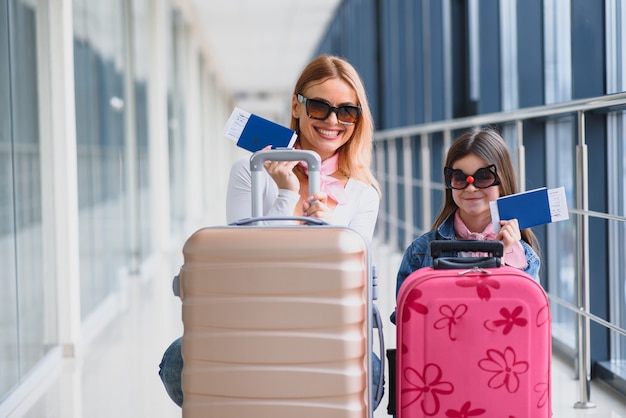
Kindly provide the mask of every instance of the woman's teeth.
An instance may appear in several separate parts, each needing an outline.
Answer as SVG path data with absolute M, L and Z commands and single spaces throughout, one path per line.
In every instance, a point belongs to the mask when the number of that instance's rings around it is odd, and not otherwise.
M 339 132 L 337 131 L 332 130 L 328 130 L 318 129 L 318 132 L 323 135 L 326 136 L 338 136 Z

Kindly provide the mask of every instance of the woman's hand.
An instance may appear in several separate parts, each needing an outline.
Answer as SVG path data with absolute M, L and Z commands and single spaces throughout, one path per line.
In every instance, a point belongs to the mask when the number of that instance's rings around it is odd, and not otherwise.
M 277 185 L 279 189 L 287 189 L 299 193 L 300 187 L 300 183 L 293 171 L 294 167 L 298 164 L 298 161 L 264 161 L 264 167 L 270 176 Z M 271 149 L 271 145 L 262 149 L 265 150 Z
M 332 214 L 332 210 L 328 207 L 328 197 L 326 193 L 322 192 L 318 192 L 308 197 L 308 199 L 303 202 L 303 212 L 304 216 L 315 217 L 323 220 L 328 223 L 331 223 Z
M 512 251 L 513 245 L 521 240 L 521 233 L 517 219 L 505 220 L 507 221 L 501 220 L 500 222 L 501 228 L 496 236 L 496 240 L 502 241 L 504 245 L 504 253 L 506 254 Z

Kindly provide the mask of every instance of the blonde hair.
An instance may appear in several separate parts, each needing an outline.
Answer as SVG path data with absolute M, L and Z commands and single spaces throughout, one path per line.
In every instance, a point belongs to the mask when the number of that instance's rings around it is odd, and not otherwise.
M 495 165 L 500 182 L 499 189 L 500 196 L 504 196 L 517 193 L 518 189 L 515 173 L 508 148 L 504 140 L 498 132 L 491 128 L 474 128 L 464 133 L 454 141 L 447 154 L 445 166 L 450 168 L 458 160 L 470 154 L 476 155 L 490 165 Z M 433 230 L 437 229 L 458 207 L 452 198 L 452 189 L 446 189 L 442 210 L 432 226 Z M 530 229 L 525 229 L 520 232 L 522 237 L 539 255 L 539 245 L 535 235 Z
M 373 175 L 370 168 L 372 157 L 374 124 L 364 85 L 356 69 L 349 63 L 340 57 L 329 55 L 321 55 L 314 59 L 305 67 L 295 85 L 293 95 L 300 94 L 312 85 L 321 83 L 329 79 L 339 79 L 349 84 L 354 90 L 357 96 L 358 104 L 361 108 L 361 114 L 355 125 L 351 138 L 337 151 L 339 156 L 338 161 L 339 170 L 345 175 L 362 181 L 375 187 L 380 197 L 381 193 L 379 184 Z M 292 115 L 290 127 L 299 134 L 299 120 Z

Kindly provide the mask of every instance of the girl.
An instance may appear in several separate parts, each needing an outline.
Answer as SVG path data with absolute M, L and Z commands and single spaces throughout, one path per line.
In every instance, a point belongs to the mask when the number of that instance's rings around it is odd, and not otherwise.
M 457 138 L 447 153 L 444 171 L 446 189 L 443 208 L 434 223 L 431 230 L 416 239 L 405 251 L 397 276 L 396 295 L 407 276 L 417 269 L 432 266 L 433 260 L 429 254 L 431 240 L 457 240 L 470 239 L 503 241 L 504 247 L 503 263 L 521 269 L 538 281 L 540 262 L 538 255 L 538 244 L 536 238 L 530 229 L 520 230 L 516 219 L 500 221 L 501 227 L 499 232 L 495 234 L 491 219 L 489 203 L 502 196 L 518 193 L 517 185 L 511 160 L 506 143 L 498 133 L 491 129 L 473 129 Z M 390 318 L 395 324 L 395 311 Z

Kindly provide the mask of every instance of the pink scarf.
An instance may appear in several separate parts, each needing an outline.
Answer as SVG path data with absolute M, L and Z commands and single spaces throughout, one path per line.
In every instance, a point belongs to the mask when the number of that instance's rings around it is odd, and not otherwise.
M 482 233 L 471 232 L 464 223 L 461 218 L 458 209 L 455 213 L 454 226 L 455 232 L 458 238 L 469 240 L 495 240 L 496 236 L 493 226 L 491 222 L 486 226 Z M 518 240 L 513 247 L 505 256 L 506 264 L 520 269 L 524 269 L 528 266 L 523 247 Z M 475 257 L 488 256 L 484 253 L 462 252 L 458 255 L 465 256 Z
M 332 156 L 321 163 L 320 181 L 321 191 L 325 192 L 328 196 L 340 205 L 347 203 L 346 192 L 342 181 L 331 176 L 334 173 L 338 170 L 338 154 L 336 153 Z M 308 169 L 305 162 L 298 163 L 303 166 L 306 174 L 308 175 Z

